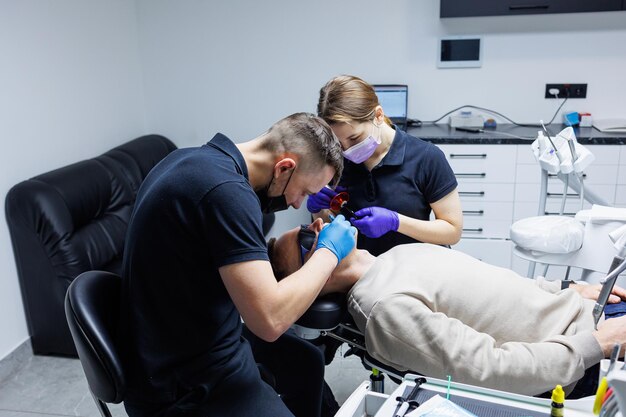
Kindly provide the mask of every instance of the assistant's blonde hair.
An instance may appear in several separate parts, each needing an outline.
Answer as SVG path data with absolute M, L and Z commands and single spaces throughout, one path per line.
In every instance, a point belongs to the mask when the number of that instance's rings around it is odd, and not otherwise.
M 351 121 L 362 122 L 370 121 L 374 119 L 376 107 L 380 105 L 378 98 L 372 86 L 361 78 L 350 75 L 341 75 L 332 79 L 321 88 L 319 98 L 317 109 L 317 114 L 330 124 L 341 122 L 351 123 Z M 391 126 L 391 121 L 385 116 L 385 122 Z

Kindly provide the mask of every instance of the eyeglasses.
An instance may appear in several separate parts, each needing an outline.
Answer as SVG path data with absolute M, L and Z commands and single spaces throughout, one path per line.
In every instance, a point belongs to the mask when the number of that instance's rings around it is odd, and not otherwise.
M 316 238 L 316 233 L 308 228 L 310 226 L 302 224 L 297 236 L 298 243 L 300 247 L 301 261 L 304 265 L 304 258 L 307 252 L 311 251 Z

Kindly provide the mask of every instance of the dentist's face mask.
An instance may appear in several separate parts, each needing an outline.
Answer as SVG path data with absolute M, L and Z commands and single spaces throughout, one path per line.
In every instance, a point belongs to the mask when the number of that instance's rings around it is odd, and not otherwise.
M 290 174 L 290 175 L 281 194 L 278 196 L 272 197 L 268 197 L 269 189 L 274 180 L 267 186 L 265 190 L 257 193 L 257 197 L 259 198 L 261 205 L 262 212 L 266 214 L 286 210 L 289 206 L 286 199 L 285 192 L 291 178 L 295 170 L 295 167 Z
M 375 151 L 377 147 L 381 142 L 380 136 L 379 134 L 379 139 L 375 139 L 371 133 L 370 135 L 361 142 L 354 145 L 343 152 L 343 156 L 347 159 L 354 163 L 359 164 L 365 161 L 371 157 Z M 374 127 L 378 127 L 373 123 Z

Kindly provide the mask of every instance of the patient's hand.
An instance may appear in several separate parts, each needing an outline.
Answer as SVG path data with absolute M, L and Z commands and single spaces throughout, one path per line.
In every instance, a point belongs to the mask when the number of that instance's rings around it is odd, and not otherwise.
M 571 289 L 573 289 L 578 292 L 583 298 L 587 298 L 596 301 L 600 293 L 602 286 L 601 284 L 587 285 L 583 285 L 571 283 L 569 287 Z M 610 296 L 609 295 L 608 303 L 617 303 L 623 300 L 626 300 L 626 290 L 616 285 L 614 286 Z
M 605 357 L 609 357 L 615 343 L 619 343 L 621 346 L 620 352 L 624 352 L 624 347 L 626 344 L 626 316 L 614 318 L 604 321 L 598 325 L 598 330 L 593 333 L 594 337 L 596 338 L 602 349 Z M 620 358 L 624 354 L 620 353 Z

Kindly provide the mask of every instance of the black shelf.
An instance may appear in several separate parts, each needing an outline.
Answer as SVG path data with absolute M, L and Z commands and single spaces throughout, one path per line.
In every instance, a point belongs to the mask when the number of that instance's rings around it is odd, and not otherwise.
M 618 11 L 626 9 L 626 0 L 510 0 L 506 1 L 498 0 L 440 0 L 440 17 L 445 18 L 483 16 L 496 16 L 564 13 L 594 12 L 607 11 Z

